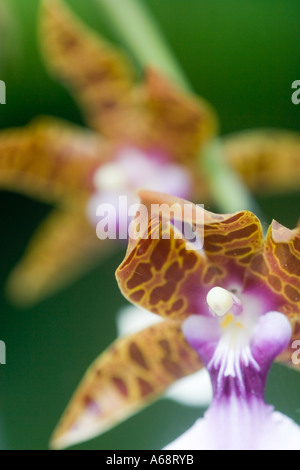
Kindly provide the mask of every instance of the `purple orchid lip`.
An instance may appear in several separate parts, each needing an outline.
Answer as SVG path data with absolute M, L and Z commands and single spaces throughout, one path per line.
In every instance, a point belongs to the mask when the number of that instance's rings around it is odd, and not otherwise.
M 233 394 L 246 398 L 254 395 L 263 399 L 266 380 L 272 361 L 288 346 L 292 332 L 291 325 L 285 316 L 277 312 L 269 312 L 263 315 L 253 314 L 249 309 L 249 305 L 241 306 L 242 303 L 238 297 L 225 289 L 217 287 L 212 289 L 207 296 L 208 309 L 212 313 L 210 317 L 195 315 L 188 317 L 183 324 L 183 332 L 188 342 L 196 351 L 206 365 L 211 377 L 215 399 Z M 237 315 L 233 313 L 237 311 Z
M 229 311 L 235 306 L 225 292 L 214 290 L 208 298 L 208 308 L 213 311 L 211 316 L 192 315 L 185 320 L 182 328 L 186 339 L 206 365 L 210 375 L 213 387 L 213 401 L 203 419 L 198 420 L 191 429 L 165 448 L 169 450 L 186 449 L 220 450 L 239 449 L 300 449 L 300 428 L 291 420 L 278 412 L 274 412 L 273 407 L 265 404 L 264 399 L 265 386 L 268 372 L 273 361 L 288 346 L 292 332 L 291 325 L 285 316 L 275 311 L 268 312 L 263 315 L 255 315 L 249 320 L 249 311 L 245 308 L 242 315 L 233 316 Z
M 299 426 L 286 416 L 278 412 L 274 411 L 273 407 L 265 404 L 263 400 L 259 400 L 254 397 L 246 403 L 233 395 L 226 398 L 221 402 L 214 402 L 207 411 L 202 419 L 197 420 L 195 424 L 187 431 L 174 441 L 165 447 L 164 450 L 300 450 L 300 430 Z

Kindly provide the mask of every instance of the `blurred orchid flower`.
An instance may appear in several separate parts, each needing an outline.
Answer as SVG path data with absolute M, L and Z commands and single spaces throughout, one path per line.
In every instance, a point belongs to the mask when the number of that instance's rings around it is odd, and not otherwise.
M 169 208 L 175 204 L 182 208 L 187 201 L 153 192 L 141 192 L 141 203 L 148 208 L 158 204 L 160 208 L 151 220 L 146 233 L 152 237 L 130 237 L 127 253 L 116 274 L 121 291 L 132 303 L 157 315 L 164 320 L 141 331 L 119 339 L 92 364 L 70 403 L 53 436 L 51 444 L 55 447 L 64 447 L 83 441 L 107 430 L 159 397 L 172 383 L 207 366 L 213 385 L 213 401 L 204 418 L 178 440 L 169 445 L 167 449 L 300 449 L 300 428 L 288 418 L 264 403 L 264 390 L 268 371 L 274 360 L 299 369 L 293 362 L 293 341 L 299 336 L 300 316 L 300 282 L 299 278 L 300 244 L 300 227 L 290 230 L 273 221 L 264 240 L 260 223 L 256 216 L 247 210 L 223 216 L 203 210 L 204 227 L 197 226 L 197 233 L 204 238 L 203 250 L 192 250 L 190 243 L 178 230 L 175 216 L 171 220 Z M 187 223 L 195 225 L 195 214 L 199 207 L 195 206 Z M 140 213 L 132 224 L 132 234 L 141 222 Z M 170 234 L 170 238 L 164 237 L 165 232 Z
M 56 290 L 72 280 L 114 246 L 109 240 L 100 241 L 96 235 L 96 207 L 102 202 L 116 204 L 119 195 L 127 195 L 129 203 L 137 201 L 136 190 L 140 187 L 168 192 L 184 197 L 205 195 L 205 186 L 195 170 L 197 153 L 216 131 L 216 118 L 210 106 L 203 100 L 183 93 L 156 71 L 148 70 L 143 81 L 137 84 L 131 65 L 121 53 L 82 24 L 64 4 L 57 0 L 43 1 L 40 25 L 44 56 L 49 67 L 68 87 L 79 104 L 93 132 L 53 118 L 42 118 L 22 129 L 10 129 L 0 133 L 0 183 L 2 188 L 18 191 L 55 205 L 55 209 L 33 238 L 23 258 L 12 273 L 8 285 L 8 291 L 12 299 L 23 304 L 33 303 Z

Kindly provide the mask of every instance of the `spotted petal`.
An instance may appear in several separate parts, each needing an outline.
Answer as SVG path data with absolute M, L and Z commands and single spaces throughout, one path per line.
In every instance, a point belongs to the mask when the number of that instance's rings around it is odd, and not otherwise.
M 111 151 L 104 141 L 94 135 L 90 132 L 55 119 L 45 118 L 36 121 L 24 128 L 5 130 L 0 133 L 0 184 L 1 188 L 18 191 L 48 202 L 66 202 L 71 199 L 83 199 L 93 191 L 92 175 L 94 170 L 104 161 L 108 159 Z
M 133 75 L 131 67 L 123 55 L 83 24 L 64 3 L 57 0 L 44 0 L 42 4 L 41 25 L 41 38 L 46 62 L 55 75 L 59 77 L 70 89 L 74 97 L 79 103 L 84 112 L 89 123 L 98 130 L 102 130 L 102 114 L 110 111 L 123 106 L 122 102 L 132 86 Z
M 248 187 L 258 193 L 274 193 L 291 191 L 300 189 L 300 133 L 289 131 L 265 130 L 252 130 L 230 135 L 224 141 L 224 145 L 225 155 L 229 164 L 240 174 Z
M 106 255 L 114 245 L 107 240 L 99 240 L 96 235 L 95 230 L 88 222 L 82 213 L 73 211 L 62 211 L 54 211 L 40 227 L 28 246 L 23 258 L 11 273 L 7 287 L 8 293 L 13 302 L 23 305 L 30 305 L 49 295 L 76 278 L 90 267 L 102 256 Z
M 171 155 L 187 164 L 192 156 L 193 158 L 200 150 L 201 146 L 207 142 L 217 131 L 217 118 L 213 109 L 204 99 L 184 93 L 154 69 L 148 69 L 146 77 L 147 97 L 147 103 L 150 113 L 150 125 L 152 145 L 157 145 L 160 150 L 165 150 Z
M 180 326 L 177 322 L 165 321 L 140 332 L 117 341 L 91 365 L 60 422 L 52 438 L 52 446 L 61 448 L 80 442 L 100 434 L 136 412 L 157 398 L 170 385 L 179 378 L 186 376 L 200 369 L 202 365 L 196 353 L 187 343 L 183 336 Z
M 88 122 L 99 131 L 103 132 L 111 137 L 129 141 L 138 145 L 179 157 L 184 158 L 195 156 L 201 145 L 216 133 L 216 116 L 212 108 L 205 100 L 189 96 L 175 87 L 157 71 L 148 70 L 144 84 L 140 86 L 135 85 L 132 68 L 126 58 L 99 35 L 92 32 L 59 0 L 43 2 L 41 29 L 41 35 L 45 59 L 50 68 L 70 89 L 84 111 Z
M 271 302 L 272 308 L 286 314 L 290 320 L 294 330 L 292 340 L 289 347 L 283 354 L 281 358 L 291 363 L 291 359 L 293 354 L 292 344 L 295 339 L 299 339 L 300 309 L 300 228 L 291 230 L 283 226 L 274 220 L 270 227 L 265 241 L 260 251 L 253 257 L 247 274 L 246 289 L 264 290 L 268 301 Z
M 249 260 L 262 241 L 261 227 L 257 218 L 249 212 L 245 211 L 234 214 L 218 215 L 204 210 L 181 199 L 157 193 L 140 191 L 142 205 L 148 208 L 148 212 L 153 216 L 147 224 L 147 233 L 136 239 L 131 237 L 126 256 L 116 273 L 120 288 L 124 295 L 132 302 L 154 313 L 171 318 L 182 319 L 191 314 L 207 312 L 206 295 L 209 289 L 214 285 L 227 285 L 243 276 Z M 193 250 L 186 239 L 171 222 L 169 208 L 173 206 L 183 208 L 187 203 L 192 209 L 190 218 L 184 219 L 192 224 L 197 222 L 196 216 L 197 212 L 202 210 L 204 218 L 204 249 Z M 132 234 L 135 230 L 135 224 L 142 224 L 139 212 L 132 227 Z M 153 213 L 154 204 L 161 206 L 163 218 L 159 212 Z M 203 234 L 203 225 L 197 228 L 200 241 Z M 162 237 L 169 232 L 169 240 Z M 164 219 L 169 223 L 164 225 Z

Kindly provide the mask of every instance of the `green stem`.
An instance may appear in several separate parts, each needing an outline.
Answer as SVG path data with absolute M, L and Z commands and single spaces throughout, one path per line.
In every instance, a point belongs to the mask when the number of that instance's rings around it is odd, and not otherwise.
M 190 90 L 190 86 L 175 57 L 168 45 L 153 17 L 142 0 L 97 0 L 97 2 L 112 24 L 115 30 L 131 51 L 137 61 L 143 68 L 150 65 L 159 69 L 184 89 Z
M 191 88 L 185 75 L 172 52 L 168 46 L 154 18 L 148 10 L 142 0 L 96 0 L 102 11 L 106 14 L 115 30 L 128 47 L 142 67 L 153 65 L 185 90 L 191 92 Z M 217 139 L 212 141 L 205 151 L 199 155 L 199 165 L 205 173 L 215 201 L 222 211 L 231 212 L 248 209 L 259 215 L 260 210 L 248 191 L 235 173 L 226 163 L 222 153 L 222 147 Z
M 202 167 L 209 180 L 210 189 L 218 206 L 222 211 L 229 212 L 235 212 L 241 210 L 249 209 L 255 213 L 258 217 L 263 219 L 259 206 L 258 206 L 248 190 L 244 185 L 237 174 L 226 164 L 220 139 L 216 138 L 209 143 L 199 157 L 200 158 Z

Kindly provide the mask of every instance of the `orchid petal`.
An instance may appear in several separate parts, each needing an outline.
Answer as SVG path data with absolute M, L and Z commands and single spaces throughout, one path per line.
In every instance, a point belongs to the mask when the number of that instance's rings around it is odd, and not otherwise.
M 278 360 L 287 363 L 292 366 L 296 366 L 292 362 L 293 351 L 292 346 L 293 342 L 299 338 L 300 308 L 300 228 L 291 230 L 283 226 L 274 220 L 270 227 L 265 241 L 260 251 L 252 258 L 246 278 L 246 289 L 264 290 L 269 303 L 272 302 L 272 307 L 287 315 L 293 327 L 293 332 L 290 344 L 286 351 L 284 351 Z
M 69 211 L 53 211 L 33 237 L 22 260 L 11 273 L 7 287 L 8 293 L 13 302 L 28 306 L 49 295 L 73 280 L 80 274 L 93 266 L 96 260 L 105 255 L 112 248 L 112 244 L 106 240 L 99 241 L 93 228 L 81 213 Z
M 35 121 L 26 128 L 5 130 L 0 133 L 0 188 L 19 191 L 47 202 L 66 202 L 70 199 L 78 199 L 86 197 L 93 191 L 92 174 L 95 169 L 110 156 L 109 148 L 101 139 L 82 129 L 77 126 L 73 126 L 56 119 L 45 118 Z
M 170 318 L 183 319 L 188 315 L 196 313 L 207 313 L 206 294 L 214 283 L 223 284 L 231 283 L 243 275 L 247 266 L 247 262 L 255 250 L 260 246 L 262 239 L 261 227 L 258 220 L 254 215 L 247 211 L 220 216 L 203 210 L 204 224 L 204 250 L 193 250 L 183 236 L 177 240 L 178 233 L 175 227 L 168 225 L 164 228 L 160 219 L 160 215 L 151 213 L 151 219 L 147 226 L 148 237 L 130 240 L 126 256 L 116 273 L 117 279 L 122 292 L 131 302 L 156 314 Z M 182 209 L 187 201 L 158 193 L 140 191 L 141 204 L 152 211 L 154 203 L 163 204 L 163 216 L 170 217 L 169 208 L 176 204 Z M 192 205 L 191 217 L 184 220 L 192 224 L 196 222 L 196 213 L 202 209 Z M 170 239 L 164 239 L 162 234 L 156 235 L 164 230 L 169 231 Z M 199 239 L 203 227 L 199 226 Z M 140 223 L 139 215 L 136 223 Z M 132 229 L 136 228 L 133 221 Z
M 173 83 L 164 78 L 159 72 L 151 68 L 147 70 L 146 80 L 146 84 L 148 95 L 147 102 L 150 112 L 150 116 L 151 142 L 155 149 L 155 142 L 159 149 L 164 150 L 175 158 L 185 162 L 185 166 L 199 152 L 201 147 L 211 138 L 217 133 L 217 118 L 215 113 L 211 106 L 202 98 L 192 97 L 176 88 Z
M 118 340 L 94 362 L 88 371 L 73 398 L 55 432 L 52 439 L 52 446 L 60 448 L 80 442 L 97 435 L 112 427 L 148 404 L 162 394 L 164 390 L 176 380 L 201 369 L 202 364 L 196 353 L 187 343 L 177 322 L 166 321 L 150 327 L 138 333 Z
M 132 71 L 130 66 L 123 55 L 83 24 L 64 3 L 57 0 L 51 0 L 42 2 L 41 29 L 41 36 L 45 60 L 49 67 L 71 90 L 74 96 L 79 102 L 86 115 L 87 120 L 97 131 L 102 131 L 102 114 L 117 108 L 118 112 L 122 110 L 123 102 L 132 85 Z
M 44 56 L 51 70 L 67 84 L 85 112 L 87 120 L 93 127 L 109 136 L 138 145 L 170 154 L 173 158 L 194 157 L 205 142 L 216 133 L 217 121 L 216 115 L 211 106 L 204 100 L 196 97 L 192 98 L 175 87 L 157 71 L 148 70 L 144 86 L 140 87 L 134 84 L 132 68 L 126 58 L 99 35 L 92 32 L 60 1 L 44 1 L 43 8 L 41 34 L 44 47 Z
M 187 406 L 206 406 L 212 401 L 212 386 L 208 372 L 204 368 L 202 370 L 181 379 L 172 384 L 167 390 L 164 397 L 175 401 Z M 147 327 L 163 321 L 162 318 L 147 311 L 133 306 L 128 306 L 122 308 L 119 312 L 117 318 L 118 335 L 121 336 L 138 332 Z
M 257 193 L 275 193 L 295 190 L 299 190 L 300 172 L 300 134 L 296 132 L 281 130 L 250 130 L 227 136 L 223 141 L 225 156 L 230 166 L 234 168 L 242 178 L 248 187 Z
M 300 450 L 300 427 L 288 417 L 278 412 L 273 411 L 273 407 L 265 405 L 263 402 L 255 402 L 247 404 L 238 402 L 240 401 L 233 396 L 228 402 L 218 405 L 212 406 L 206 413 L 204 418 L 199 420 L 186 432 L 174 441 L 164 448 L 167 450 Z

